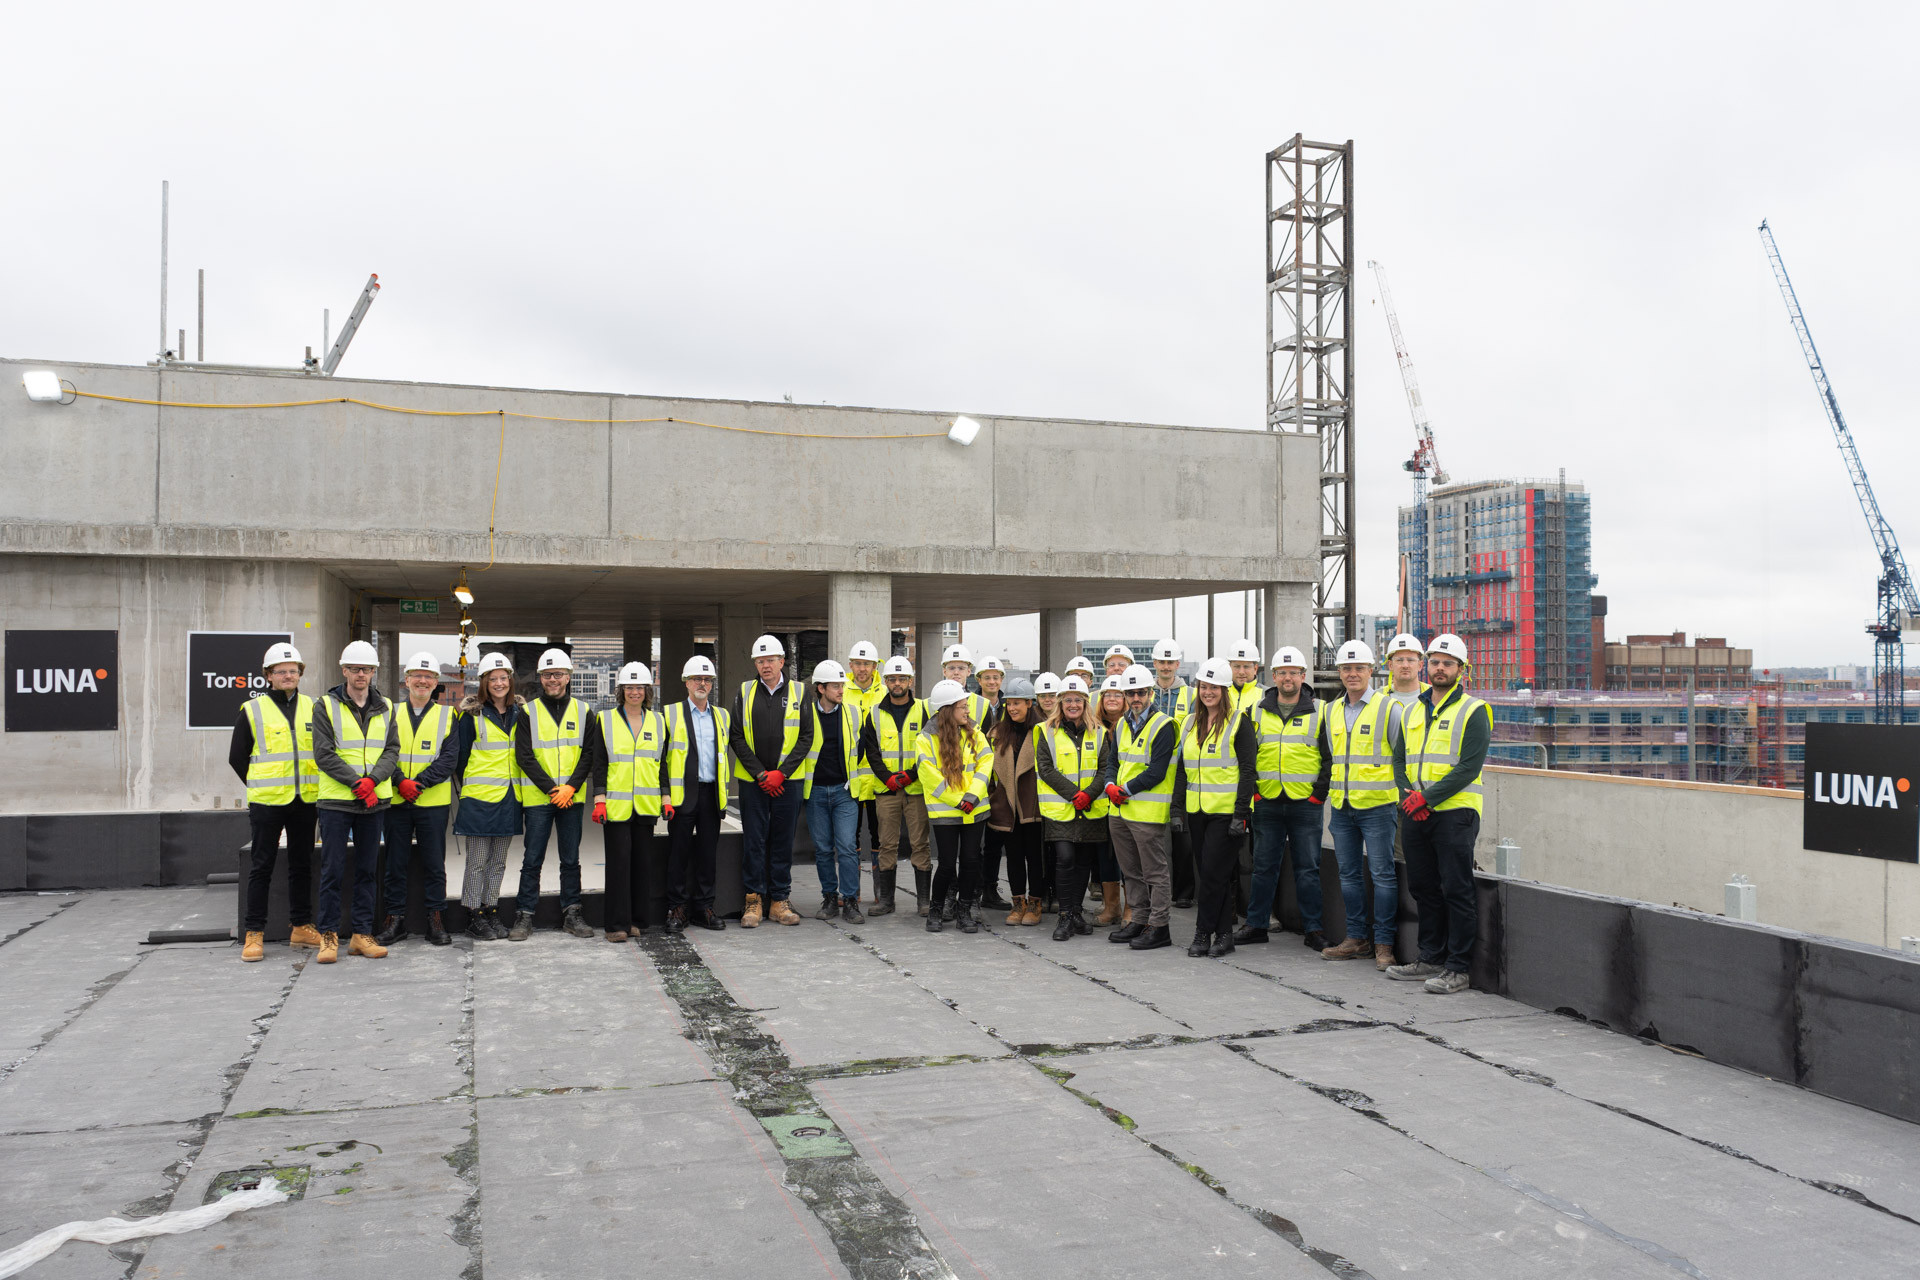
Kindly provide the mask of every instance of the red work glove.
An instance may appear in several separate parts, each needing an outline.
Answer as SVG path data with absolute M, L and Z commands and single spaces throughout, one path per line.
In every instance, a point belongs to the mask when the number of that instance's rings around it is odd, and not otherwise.
M 396 784 L 398 790 L 405 801 L 410 802 L 416 800 L 420 793 L 421 789 L 417 781 L 409 778 L 402 778 Z
M 361 777 L 352 787 L 353 794 L 371 807 L 377 802 L 377 784 L 369 777 Z
M 1105 789 L 1106 796 L 1114 805 L 1124 805 L 1130 797 L 1117 783 L 1109 783 Z
M 603 824 L 607 817 L 607 802 L 603 799 L 597 799 L 595 803 L 591 815 L 592 821 L 598 824 Z
M 1426 805 L 1421 791 L 1416 790 L 1409 793 L 1400 804 L 1401 811 L 1418 817 L 1418 811 L 1425 809 Z
M 1308 798 L 1310 803 L 1316 806 L 1324 805 L 1324 797 L 1310 796 Z
M 1424 822 L 1430 819 L 1433 815 L 1431 809 L 1424 806 L 1410 815 L 1414 820 Z
M 663 815 L 669 822 L 673 819 L 675 812 L 675 808 L 673 804 L 669 802 L 663 805 Z
M 784 789 L 785 775 L 778 770 L 768 770 L 761 777 L 758 784 L 763 791 L 770 796 L 778 796 L 782 794 Z
M 553 789 L 550 793 L 550 800 L 557 807 L 563 809 L 569 808 L 574 802 L 575 788 L 568 784 L 561 784 Z
M 891 792 L 897 792 L 909 785 L 910 779 L 906 773 L 902 772 L 892 775 L 887 781 L 887 789 Z
M 1083 790 L 1077 792 L 1072 799 L 1072 804 L 1077 811 L 1085 811 L 1092 804 L 1092 797 Z
M 958 806 L 962 812 L 970 814 L 978 803 L 973 797 L 969 796 L 962 799 Z

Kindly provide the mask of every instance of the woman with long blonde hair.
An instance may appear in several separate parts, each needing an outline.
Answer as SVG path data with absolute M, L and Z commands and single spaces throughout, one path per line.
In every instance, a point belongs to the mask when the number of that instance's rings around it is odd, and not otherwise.
M 1233 704 L 1233 676 L 1225 660 L 1213 657 L 1203 665 L 1196 679 L 1196 705 L 1184 728 L 1177 760 L 1176 792 L 1184 785 L 1185 804 L 1198 871 L 1196 934 L 1187 952 L 1192 957 L 1223 956 L 1235 950 L 1228 882 L 1237 875 L 1239 843 L 1247 837 L 1257 776 L 1258 735 L 1250 719 Z
M 954 680 L 936 682 L 927 700 L 933 719 L 919 732 L 915 753 L 937 857 L 926 929 L 935 933 L 943 931 L 943 902 L 953 901 L 953 921 L 967 934 L 979 931 L 971 908 L 980 870 L 982 835 L 990 811 L 986 800 L 994 755 L 981 731 L 973 723 L 966 690 Z
M 1103 792 L 1113 778 L 1102 762 L 1103 734 L 1084 679 L 1077 674 L 1066 677 L 1052 714 L 1037 732 L 1036 764 L 1044 837 L 1053 851 L 1060 917 L 1052 936 L 1060 942 L 1092 931 L 1084 917 L 1083 901 L 1087 886 L 1098 865 L 1101 847 L 1106 841 L 1108 800 Z

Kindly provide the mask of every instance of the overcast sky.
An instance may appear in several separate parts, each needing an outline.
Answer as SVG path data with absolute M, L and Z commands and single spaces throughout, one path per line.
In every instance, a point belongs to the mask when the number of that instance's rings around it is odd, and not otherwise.
M 1920 333 L 1913 7 L 1895 5 L 1023 5 L 924 6 L 246 6 L 28 7 L 12 14 L 0 103 L 9 128 L 8 198 L 0 204 L 0 354 L 138 364 L 156 349 L 158 182 L 173 181 L 173 327 L 192 327 L 191 272 L 207 269 L 209 359 L 290 365 L 349 309 L 370 270 L 386 287 L 342 370 L 376 377 L 1258 428 L 1263 419 L 1263 154 L 1289 135 L 1355 140 L 1358 257 L 1386 263 L 1447 467 L 1456 480 L 1566 472 L 1593 492 L 1595 570 L 1611 603 L 1610 630 L 1724 634 L 1774 666 L 1865 660 L 1877 562 L 1754 230 L 1770 218 L 1887 516 L 1920 553 L 1911 351 Z M 1370 275 L 1358 288 L 1361 609 L 1393 608 L 1394 507 L 1411 499 L 1409 416 Z M 1166 606 L 1083 612 L 1082 635 L 1160 635 Z M 969 635 L 1026 661 L 1036 648 L 1031 621 L 970 628 Z M 1206 635 L 1198 602 L 1180 615 L 1190 652 Z M 1239 633 L 1238 599 L 1222 609 L 1221 640 Z

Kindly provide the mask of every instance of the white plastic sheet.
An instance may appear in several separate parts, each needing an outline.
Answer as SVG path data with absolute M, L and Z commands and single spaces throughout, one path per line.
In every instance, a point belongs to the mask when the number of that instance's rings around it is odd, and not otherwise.
M 135 1221 L 113 1218 L 69 1222 L 44 1232 L 0 1254 L 0 1280 L 19 1274 L 71 1241 L 113 1244 L 145 1237 L 186 1233 L 217 1223 L 237 1212 L 284 1202 L 289 1196 L 276 1184 L 238 1192 L 217 1201 L 191 1209 L 174 1211 Z

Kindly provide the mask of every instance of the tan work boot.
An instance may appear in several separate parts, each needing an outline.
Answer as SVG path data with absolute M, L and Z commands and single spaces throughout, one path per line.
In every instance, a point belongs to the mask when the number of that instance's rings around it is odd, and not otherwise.
M 1124 908 L 1120 902 L 1120 885 L 1113 882 L 1102 882 L 1101 888 L 1102 912 L 1093 920 L 1094 925 L 1103 927 L 1117 924 L 1124 916 Z
M 245 935 L 242 957 L 243 962 L 258 962 L 264 958 L 264 931 L 247 931 Z
M 388 953 L 388 948 L 376 942 L 371 935 L 356 933 L 350 936 L 349 954 L 370 958 L 384 958 Z
M 1326 960 L 1348 960 L 1360 957 L 1369 950 L 1369 944 L 1359 939 L 1348 937 L 1336 946 L 1324 949 L 1321 954 Z
M 1023 922 L 1027 900 L 1024 895 L 1015 895 L 1012 902 L 1012 908 L 1003 923 L 1012 926 L 1017 926 Z
M 1041 923 L 1042 908 L 1042 898 L 1037 895 L 1029 895 L 1025 900 L 1025 909 L 1019 924 L 1026 926 L 1037 925 Z
M 293 948 L 308 948 L 317 949 L 322 946 L 322 936 L 312 924 L 293 926 L 289 940 L 289 946 Z
M 322 964 L 331 964 L 336 962 L 339 944 L 338 935 L 330 932 L 321 935 L 316 962 Z
M 780 925 L 798 925 L 801 921 L 801 917 L 791 909 L 790 903 L 783 899 L 772 902 L 768 910 L 767 918 Z
M 1389 944 L 1383 943 L 1375 943 L 1374 950 L 1376 968 L 1383 972 L 1397 963 L 1393 947 Z
M 740 923 L 741 928 L 755 928 L 761 923 L 762 917 L 761 899 L 759 895 L 749 893 L 745 895 L 743 912 Z

